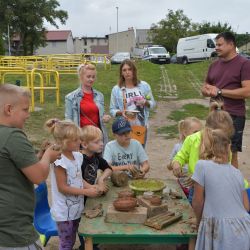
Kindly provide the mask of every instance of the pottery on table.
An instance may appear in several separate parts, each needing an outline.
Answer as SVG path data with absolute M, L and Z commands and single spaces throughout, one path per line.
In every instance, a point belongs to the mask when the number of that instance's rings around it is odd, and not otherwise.
M 133 199 L 134 195 L 134 192 L 129 190 L 124 190 L 119 192 L 118 193 L 118 198 L 123 198 L 132 197 Z
M 127 198 L 120 198 L 116 199 L 113 203 L 114 208 L 119 211 L 122 211 L 127 212 L 133 210 L 137 205 L 137 199 L 135 198 L 129 197 L 125 197 Z
M 149 199 L 151 204 L 155 206 L 158 206 L 162 204 L 162 201 L 160 197 L 156 195 L 153 196 Z

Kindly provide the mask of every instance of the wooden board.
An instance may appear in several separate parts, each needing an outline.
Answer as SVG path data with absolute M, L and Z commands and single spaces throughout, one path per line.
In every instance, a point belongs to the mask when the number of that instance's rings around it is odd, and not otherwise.
M 155 216 L 164 212 L 167 212 L 168 210 L 168 205 L 165 203 L 160 204 L 162 205 L 156 206 L 152 205 L 150 201 L 146 199 L 143 198 L 143 196 L 137 196 L 138 202 L 141 205 L 147 208 L 148 214 L 147 213 L 148 218 L 154 216 Z
M 107 209 L 107 211 L 105 219 L 106 222 L 114 223 L 131 224 L 142 224 L 146 221 L 147 217 L 147 208 L 139 206 L 140 207 L 135 207 L 135 209 L 131 211 L 127 212 L 123 212 L 115 210 L 112 204 L 110 204 Z

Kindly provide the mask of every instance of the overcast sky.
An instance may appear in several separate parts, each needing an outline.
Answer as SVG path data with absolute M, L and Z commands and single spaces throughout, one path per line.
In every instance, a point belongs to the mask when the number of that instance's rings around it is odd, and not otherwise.
M 96 36 L 100 37 L 117 31 L 117 6 L 118 8 L 118 30 L 123 31 L 128 29 L 128 27 L 141 28 L 150 28 L 151 24 L 158 22 L 165 17 L 169 9 L 175 10 L 180 9 L 184 9 L 184 14 L 194 22 L 200 22 L 207 21 L 216 23 L 219 21 L 229 23 L 235 32 L 240 33 L 250 33 L 250 0 L 201 0 L 143 0 L 57 0 L 61 4 L 60 8 L 68 12 L 68 19 L 65 25 L 59 25 L 60 29 L 68 29 L 72 31 L 74 36 Z M 50 30 L 55 30 L 55 28 L 49 25 L 45 26 Z

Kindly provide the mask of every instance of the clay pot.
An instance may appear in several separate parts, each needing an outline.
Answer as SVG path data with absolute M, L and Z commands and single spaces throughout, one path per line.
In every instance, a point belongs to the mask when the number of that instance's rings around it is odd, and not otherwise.
M 123 198 L 132 197 L 133 199 L 134 195 L 134 192 L 133 192 L 129 190 L 124 190 L 119 192 L 118 191 L 118 196 L 119 198 Z
M 115 186 L 119 187 L 126 186 L 128 183 L 128 176 L 125 172 L 121 171 L 113 171 L 112 175 L 111 176 L 111 180 L 114 185 Z
M 116 199 L 113 203 L 114 208 L 119 211 L 123 211 L 125 212 L 133 210 L 137 205 L 137 200 L 136 198 L 128 197 L 126 198 L 120 198 Z
M 162 204 L 162 201 L 160 197 L 156 195 L 154 195 L 154 197 L 153 195 L 151 199 L 150 197 L 150 203 L 155 206 L 158 206 Z

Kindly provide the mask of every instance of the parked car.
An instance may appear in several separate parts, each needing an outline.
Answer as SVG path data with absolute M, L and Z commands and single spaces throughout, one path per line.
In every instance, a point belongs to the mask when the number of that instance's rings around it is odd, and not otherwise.
M 177 63 L 177 55 L 175 54 L 173 55 L 172 55 L 170 59 L 170 63 L 174 63 L 173 64 Z
M 144 48 L 144 53 L 142 59 L 142 60 L 146 60 L 151 62 L 154 63 L 162 64 L 166 64 L 170 63 L 170 57 L 169 53 L 163 46 L 157 45 L 151 45 L 151 46 Z
M 247 54 L 243 52 L 241 52 L 238 54 L 250 60 L 250 55 Z
M 111 58 L 111 64 L 119 64 L 126 59 L 131 59 L 130 53 L 128 52 L 118 52 L 114 54 Z

